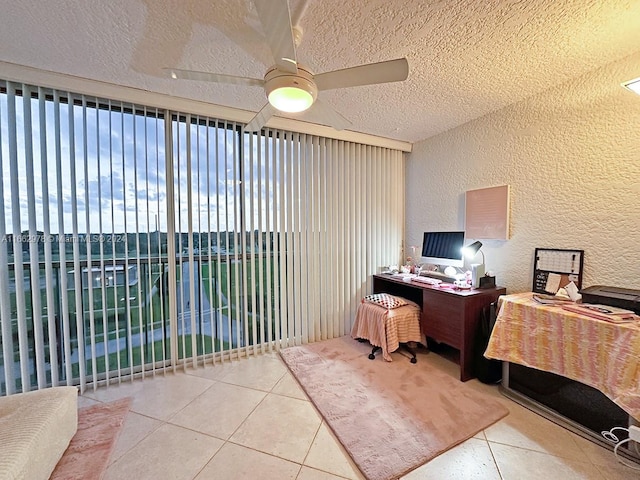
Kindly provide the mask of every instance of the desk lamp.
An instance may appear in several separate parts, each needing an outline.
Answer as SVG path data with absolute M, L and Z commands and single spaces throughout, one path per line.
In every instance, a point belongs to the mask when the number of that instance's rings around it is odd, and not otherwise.
M 476 241 L 471 244 L 467 246 L 462 248 L 463 255 L 469 259 L 473 259 L 479 251 L 482 256 L 482 264 L 471 264 L 472 278 L 472 283 L 473 287 L 478 288 L 480 285 L 480 278 L 484 277 L 485 271 L 485 258 L 484 254 L 481 250 L 482 244 L 480 241 Z

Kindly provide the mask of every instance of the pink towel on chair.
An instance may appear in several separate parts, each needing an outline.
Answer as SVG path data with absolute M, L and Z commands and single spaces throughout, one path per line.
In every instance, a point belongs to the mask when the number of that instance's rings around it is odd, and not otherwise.
M 390 353 L 398 349 L 400 344 L 412 341 L 421 343 L 422 339 L 420 328 L 420 308 L 415 303 L 408 301 L 408 305 L 403 306 L 389 310 L 373 303 L 364 302 L 359 305 L 351 332 L 352 338 L 362 338 L 367 340 L 374 346 L 382 347 L 383 357 L 386 361 L 392 361 Z

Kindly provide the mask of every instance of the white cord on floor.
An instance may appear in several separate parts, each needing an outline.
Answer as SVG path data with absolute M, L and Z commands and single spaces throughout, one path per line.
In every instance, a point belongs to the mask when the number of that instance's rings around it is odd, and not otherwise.
M 630 442 L 631 438 L 620 440 L 613 432 L 616 430 L 621 430 L 625 432 L 629 433 L 629 429 L 622 427 L 614 427 L 608 431 L 602 431 L 601 434 L 605 439 L 611 442 L 616 444 L 613 451 L 616 458 L 618 462 L 636 471 L 640 471 L 640 467 L 627 461 L 619 455 L 617 450 L 620 446 Z M 638 451 L 638 445 L 636 442 L 635 447 L 637 453 Z

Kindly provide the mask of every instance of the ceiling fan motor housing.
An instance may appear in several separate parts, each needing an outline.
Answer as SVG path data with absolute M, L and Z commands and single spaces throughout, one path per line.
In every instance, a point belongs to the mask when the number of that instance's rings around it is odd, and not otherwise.
M 311 106 L 316 100 L 318 90 L 313 78 L 312 72 L 305 67 L 297 64 L 297 74 L 281 71 L 276 67 L 272 67 L 266 74 L 264 78 L 266 95 L 272 105 L 280 110 L 291 112 L 297 112 L 305 110 Z M 300 102 L 296 102 L 290 107 L 282 107 L 277 104 L 279 95 L 286 95 L 285 91 L 300 98 Z

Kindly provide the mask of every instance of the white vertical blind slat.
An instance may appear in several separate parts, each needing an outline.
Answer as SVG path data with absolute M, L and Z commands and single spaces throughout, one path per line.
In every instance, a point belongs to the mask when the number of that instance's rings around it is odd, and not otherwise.
M 311 270 L 308 294 L 310 295 L 309 308 L 310 314 L 313 319 L 313 325 L 310 331 L 309 342 L 315 342 L 321 338 L 321 325 L 320 321 L 322 313 L 320 309 L 319 300 L 319 293 L 322 288 L 321 276 L 319 260 L 320 253 L 319 248 L 319 238 L 321 234 L 320 225 L 320 203 L 319 185 L 321 177 L 320 174 L 320 161 L 319 138 L 315 135 L 311 140 L 309 149 L 313 158 L 313 164 L 309 171 L 312 187 L 309 192 L 309 196 L 311 204 L 311 222 L 310 227 L 311 237 L 309 258 L 311 262 Z
M 128 204 L 127 198 L 128 194 L 129 176 L 126 167 L 126 161 L 128 156 L 125 132 L 129 129 L 125 129 L 126 117 L 124 104 L 120 111 L 120 162 L 122 181 L 123 179 L 122 198 L 123 207 L 122 211 L 124 228 L 123 230 L 124 250 L 124 303 L 124 313 L 122 320 L 126 334 L 126 361 L 128 368 L 123 368 L 121 372 L 125 375 L 130 374 L 128 379 L 133 380 L 133 346 L 131 318 L 132 318 L 130 288 L 129 251 L 129 245 Z M 119 294 L 117 300 L 121 302 L 122 298 Z
M 235 324 L 235 313 L 233 308 L 231 308 L 231 302 L 234 300 L 231 281 L 233 264 L 230 261 L 232 256 L 228 255 L 226 265 L 227 270 L 225 290 L 228 300 L 227 323 L 227 331 L 232 333 L 232 329 Z M 229 170 L 227 167 L 227 160 L 229 155 L 233 153 L 233 148 L 230 152 L 228 142 L 228 135 L 227 133 L 229 126 L 225 123 L 224 144 L 224 203 L 226 213 L 229 207 L 229 195 L 230 183 L 234 181 L 233 176 L 229 176 Z M 233 226 L 229 221 L 234 219 L 227 214 L 223 222 L 225 230 L 225 245 L 228 252 L 233 240 L 229 233 L 233 231 Z M 229 337 L 229 350 L 234 349 L 232 336 Z
M 300 246 L 298 255 L 300 294 L 299 292 L 300 311 L 298 316 L 301 324 L 301 343 L 309 343 L 310 332 L 313 328 L 314 319 L 309 307 L 309 294 L 311 286 L 309 277 L 312 272 L 312 258 L 309 254 L 308 244 L 310 240 L 310 235 L 313 218 L 310 208 L 311 178 L 308 171 L 312 166 L 312 159 L 311 155 L 308 135 L 300 135 L 299 150 L 300 159 L 296 163 L 300 165 L 299 170 L 299 190 Z
M 305 332 L 303 325 L 303 315 L 301 302 L 303 288 L 301 274 L 301 259 L 303 230 L 302 221 L 303 210 L 301 176 L 300 172 L 301 168 L 300 149 L 301 151 L 301 138 L 300 134 L 295 133 L 292 137 L 292 154 L 291 158 L 292 170 L 292 182 L 290 212 L 292 223 L 293 240 L 292 244 L 293 248 L 290 252 L 290 256 L 292 265 L 293 281 L 293 321 L 295 334 L 294 343 L 296 345 L 302 344 Z
M 83 200 L 85 206 L 84 210 L 85 216 L 86 234 L 85 238 L 87 265 L 87 286 L 89 317 L 90 356 L 91 370 L 94 391 L 96 387 L 97 371 L 95 331 L 95 322 L 93 281 L 93 269 L 91 243 L 90 212 L 89 206 L 90 204 L 89 190 L 88 145 L 87 106 L 86 99 L 82 98 L 82 145 L 84 196 Z
M 271 168 L 273 153 L 269 148 L 270 144 L 268 134 L 264 139 L 264 177 L 262 180 L 265 192 L 265 198 L 261 201 L 263 202 L 264 220 L 266 227 L 266 237 L 264 245 L 264 252 L 265 266 L 264 277 L 261 272 L 261 278 L 265 278 L 264 287 L 264 292 L 266 299 L 266 312 L 267 328 L 265 341 L 266 341 L 268 351 L 272 351 L 273 344 L 272 342 L 274 330 L 273 325 L 274 318 L 273 315 L 274 304 L 272 300 L 272 294 L 275 290 L 276 286 L 271 282 L 275 257 L 272 250 L 272 244 L 275 233 L 275 229 L 271 228 L 273 216 L 272 212 L 273 206 L 273 202 L 270 194 L 273 192 L 269 180 L 273 171 Z
M 176 253 L 178 258 L 177 273 L 181 282 L 189 278 L 189 265 L 185 263 L 183 252 L 184 252 L 183 237 L 184 230 L 182 217 L 185 212 L 184 197 L 186 193 L 183 188 L 182 179 L 186 172 L 182 171 L 187 169 L 186 162 L 186 152 L 184 157 L 182 153 L 183 148 L 182 145 L 187 142 L 189 132 L 188 115 L 187 120 L 183 123 L 179 122 L 176 127 L 176 147 L 175 168 L 177 172 L 176 178 L 177 182 L 176 188 L 177 192 L 177 209 L 176 228 L 177 238 Z M 189 291 L 185 291 L 184 284 L 175 284 L 179 292 L 180 290 L 178 310 L 179 326 L 178 334 L 180 341 L 180 353 L 178 358 L 185 359 L 187 355 L 187 320 L 186 310 L 188 299 L 185 294 L 191 295 Z M 182 365 L 185 372 L 187 367 L 187 362 L 183 360 Z
M 144 127 L 144 188 L 147 193 L 147 197 L 144 200 L 145 207 L 147 244 L 146 254 L 149 261 L 147 272 L 147 298 L 149 299 L 148 316 L 149 326 L 144 338 L 145 343 L 149 338 L 151 342 L 151 347 L 148 356 L 143 353 L 143 358 L 150 360 L 151 364 L 148 370 L 155 376 L 155 365 L 156 361 L 155 352 L 155 340 L 154 321 L 158 313 L 152 300 L 155 290 L 151 260 L 152 256 L 152 239 L 154 235 L 151 229 L 151 208 L 152 204 L 149 195 L 151 185 L 149 181 L 150 172 L 149 169 L 149 163 L 152 158 L 149 149 L 149 144 L 152 139 L 149 134 L 148 123 L 149 113 L 145 106 L 143 111 Z M 157 214 L 156 216 L 156 226 L 155 231 L 158 232 L 157 223 Z M 147 364 L 143 360 L 142 365 Z M 158 283 L 162 282 L 159 278 Z M 157 128 L 155 131 L 157 137 Z M 158 177 L 160 173 L 158 170 Z
M 25 298 L 23 262 L 21 239 L 20 203 L 19 184 L 20 173 L 18 167 L 18 148 L 17 125 L 15 121 L 9 123 L 8 135 L 10 175 L 12 214 L 13 246 L 15 267 L 14 271 L 18 336 L 20 375 L 23 392 L 31 389 L 30 382 L 24 380 L 29 378 L 28 351 L 28 341 Z M 10 118 L 16 118 L 16 106 L 17 98 L 14 86 L 10 84 L 7 92 L 8 114 Z
M 68 133 L 68 162 L 70 177 L 71 199 L 72 245 L 73 251 L 73 275 L 75 299 L 75 307 L 74 312 L 75 320 L 76 350 L 78 355 L 78 359 L 80 383 L 80 390 L 82 394 L 86 386 L 86 371 L 84 344 L 84 317 L 82 293 L 82 269 L 80 261 L 78 211 L 78 186 L 76 166 L 75 127 L 74 105 L 70 95 L 67 93 Z
M 107 340 L 108 325 L 107 304 L 107 286 L 105 281 L 101 281 L 100 286 L 102 324 L 103 355 L 102 356 L 106 370 L 109 371 L 109 360 L 110 346 Z M 101 120 L 101 112 L 99 109 L 96 115 L 96 150 L 97 154 L 96 163 L 96 171 L 98 179 L 102 179 L 102 145 L 100 132 Z M 106 271 L 105 248 L 103 241 L 99 241 L 99 267 L 101 274 Z M 105 238 L 103 234 L 104 230 L 103 211 L 99 208 L 97 214 L 98 226 L 98 230 L 101 240 Z M 103 188 L 102 181 L 97 181 L 97 198 L 99 206 L 103 204 Z M 96 378 L 93 386 L 97 384 Z
M 214 132 L 215 156 L 216 160 L 215 165 L 216 205 L 216 277 L 216 304 L 218 308 L 216 312 L 216 332 L 223 332 L 223 321 L 222 317 L 223 311 L 223 295 L 222 290 L 229 292 L 225 285 L 221 285 L 222 273 L 221 258 L 221 237 L 220 232 L 223 224 L 220 213 L 222 203 L 221 198 L 223 198 L 220 192 L 220 164 L 225 165 L 225 160 L 226 156 L 222 159 L 219 158 L 220 152 L 220 137 L 221 131 L 217 122 L 215 122 Z M 223 351 L 223 334 L 218 334 L 218 347 L 219 351 Z M 220 360 L 224 361 L 224 355 L 222 355 Z M 213 356 L 214 360 L 217 357 Z
M 9 268 L 0 268 L 0 343 L 2 347 L 2 354 L 4 359 L 13 359 L 14 355 L 10 301 L 10 291 Z M 9 208 L 9 203 L 4 201 L 5 197 L 4 174 L 0 179 L 0 198 L 4 200 L 0 205 L 0 265 L 8 265 L 9 261 L 6 223 L 7 217 L 5 209 Z M 4 391 L 8 394 L 13 394 L 16 390 L 13 360 L 7 364 L 5 360 L 3 371 L 4 371 Z M 5 122 L 8 124 L 15 121 L 3 107 L 3 102 L 0 101 L 0 123 Z M 5 160 L 3 150 L 4 149 L 0 148 L 0 172 L 4 172 Z M 0 128 L 0 146 L 4 141 L 2 131 L 4 130 Z M 8 84 L 8 88 L 12 87 Z
M 63 202 L 57 202 L 58 232 L 59 266 L 59 278 L 61 297 L 61 303 L 62 331 L 61 335 L 63 344 L 65 384 L 70 386 L 72 383 L 71 344 L 70 337 L 68 295 L 68 285 L 66 271 L 67 266 L 66 259 L 66 250 L 64 218 L 64 209 Z M 56 192 L 57 198 L 63 198 L 61 129 L 60 95 L 54 91 L 54 127 L 55 149 L 56 171 Z
M 29 273 L 31 284 L 31 316 L 35 355 L 35 370 L 38 389 L 45 387 L 45 370 L 42 313 L 42 300 L 40 294 L 40 274 L 38 245 L 39 241 L 36 223 L 36 213 L 34 156 L 31 105 L 31 89 L 23 85 L 24 150 L 26 167 L 28 231 L 28 238 L 30 266 Z
M 240 144 L 239 148 L 240 164 L 240 168 L 239 172 L 240 176 L 238 213 L 240 214 L 240 228 L 236 231 L 239 236 L 240 243 L 242 290 L 243 294 L 241 294 L 242 302 L 242 323 L 244 330 L 244 336 L 245 346 L 251 343 L 249 339 L 253 332 L 249 330 L 250 325 L 248 289 L 248 277 L 250 273 L 249 266 L 247 260 L 248 255 L 247 240 L 248 225 L 250 225 L 251 207 L 251 201 L 247 202 L 247 192 L 250 188 L 249 180 L 250 170 L 250 165 L 248 165 L 247 156 L 243 144 Z
M 140 212 L 141 208 L 139 198 L 139 166 L 138 151 L 140 143 L 146 144 L 146 137 L 139 136 L 138 131 L 138 122 L 136 114 L 136 106 L 132 104 L 133 154 L 133 179 L 134 201 L 135 245 L 136 258 L 134 260 L 136 268 L 136 287 L 135 294 L 137 307 L 136 314 L 130 317 L 131 326 L 137 321 L 139 344 L 139 348 L 136 349 L 139 353 L 141 369 L 141 377 L 144 378 L 145 374 L 145 354 L 144 341 L 142 337 L 144 330 L 143 326 L 142 311 L 144 304 L 142 289 L 143 282 L 147 280 L 143 274 L 141 259 L 142 252 L 141 250 L 140 235 L 142 227 L 140 223 Z M 135 358 L 132 354 L 131 365 L 133 367 Z
M 244 244 L 244 235 L 242 235 L 241 189 L 242 173 L 238 160 L 233 163 L 233 180 L 232 185 L 233 207 L 233 213 L 234 217 L 232 226 L 234 259 L 233 264 L 233 273 L 235 280 L 235 286 L 233 294 L 234 304 L 240 306 L 245 300 L 242 296 L 241 289 L 243 278 L 240 268 L 241 263 L 240 256 L 244 254 L 242 247 Z M 245 310 L 238 311 L 235 318 L 235 328 L 238 333 L 236 343 L 236 356 L 240 359 L 241 353 L 241 347 L 248 341 L 246 329 Z M 232 158 L 239 159 L 242 152 L 240 141 L 234 134 L 232 142 Z M 236 122 L 230 124 L 231 131 L 236 132 Z
M 194 242 L 193 215 L 194 211 L 193 186 L 193 165 L 192 144 L 193 126 L 191 116 L 187 116 L 186 121 L 185 142 L 186 140 L 186 202 L 187 228 L 188 238 L 187 242 L 188 256 L 188 261 L 187 272 L 188 270 L 189 299 L 188 308 L 183 313 L 189 312 L 189 329 L 191 341 L 191 352 L 190 357 L 193 367 L 197 368 L 197 335 L 196 316 L 200 315 L 196 301 L 196 295 L 195 291 L 196 285 L 196 265 L 194 255 Z M 183 353 L 187 359 L 186 343 L 187 331 L 185 328 L 183 334 L 185 349 Z M 196 193 L 198 190 L 199 185 L 196 185 Z
M 273 296 L 273 307 L 274 315 L 273 320 L 276 351 L 281 348 L 281 325 L 280 294 L 281 290 L 280 267 L 281 262 L 280 247 L 281 237 L 279 208 L 280 196 L 279 183 L 278 179 L 280 170 L 279 165 L 279 145 L 276 139 L 276 133 L 270 130 L 266 130 L 266 141 L 270 143 L 272 180 L 271 183 L 271 206 L 270 210 L 272 219 L 273 231 L 273 240 L 270 242 L 272 246 L 271 255 L 272 260 Z
M 214 192 L 210 191 L 211 179 L 211 170 L 212 164 L 217 167 L 217 162 L 211 161 L 210 143 L 211 139 L 210 134 L 211 126 L 208 122 L 205 131 L 205 156 L 204 161 L 206 165 L 206 172 L 207 198 L 206 202 L 207 218 L 206 226 L 207 238 L 207 267 L 208 276 L 207 280 L 208 284 L 209 313 L 208 317 L 212 333 L 209 343 L 212 353 L 216 349 L 215 343 L 216 321 L 217 311 L 215 307 L 218 301 L 217 294 L 214 289 L 215 284 L 214 275 L 215 270 L 213 260 L 213 256 L 212 233 L 214 230 L 212 222 L 211 201 Z M 203 351 L 206 351 L 207 346 L 203 336 Z M 215 364 L 216 357 L 212 354 L 211 359 L 212 364 Z M 206 366 L 206 358 L 204 363 Z
M 296 223 L 294 215 L 294 208 L 296 184 L 296 179 L 294 173 L 294 166 L 293 151 L 295 147 L 293 141 L 292 135 L 286 135 L 286 170 L 287 174 L 285 183 L 286 195 L 286 266 L 287 284 L 288 288 L 287 295 L 287 310 L 288 336 L 287 338 L 289 346 L 297 345 L 296 339 L 299 332 L 296 329 L 296 292 L 294 255 L 295 249 L 295 238 L 297 234 L 295 227 Z
M 286 194 L 287 190 L 286 186 L 288 182 L 287 175 L 289 170 L 286 168 L 287 160 L 287 143 L 281 138 L 279 144 L 279 166 L 280 172 L 279 176 L 280 180 L 279 189 L 279 251 L 280 273 L 280 300 L 281 346 L 285 347 L 289 346 L 290 329 L 289 326 L 289 308 L 288 299 L 290 294 L 287 270 L 287 247 L 289 240 L 286 209 L 288 201 Z
M 114 314 L 115 352 L 115 375 L 119 384 L 122 379 L 121 357 L 118 353 L 118 347 L 120 344 L 120 324 L 121 320 L 117 306 L 119 300 L 116 287 L 115 285 L 107 291 L 107 302 L 113 301 L 114 309 Z M 111 259 L 108 264 L 115 279 L 117 275 L 116 252 L 116 245 L 117 233 L 115 229 L 116 221 L 116 213 L 115 209 L 111 209 L 110 221 Z M 114 143 L 117 139 L 109 138 L 109 172 L 114 172 L 114 158 L 116 154 L 114 151 Z M 116 128 L 114 120 L 118 118 L 113 109 L 110 101 L 108 106 L 109 116 L 109 131 L 112 132 Z M 109 201 L 113 204 L 116 200 L 114 195 L 115 189 L 115 175 L 111 174 L 109 181 Z
M 338 164 L 343 165 L 343 160 L 340 154 L 340 141 L 330 142 L 332 149 L 332 153 L 330 158 L 328 171 L 331 179 L 331 184 L 329 197 L 331 205 L 331 211 L 329 215 L 330 235 L 329 240 L 330 258 L 334 259 L 334 262 L 328 262 L 330 266 L 330 285 L 332 285 L 332 306 L 328 337 L 333 338 L 339 335 L 339 317 L 341 309 L 343 286 L 342 278 L 344 261 L 342 254 L 342 238 L 341 234 L 343 231 L 340 226 L 341 211 L 343 207 L 340 184 L 341 176 L 337 166 Z
M 168 232 L 174 232 L 174 225 L 168 221 L 173 213 L 170 206 L 173 202 L 173 194 L 171 170 L 166 162 L 172 162 L 171 150 L 167 146 L 171 131 L 171 119 L 170 112 L 164 111 L 164 121 L 160 121 L 159 116 L 156 116 L 155 125 L 155 165 L 157 174 L 155 186 L 156 202 L 156 214 L 155 229 L 158 239 L 158 258 L 162 258 L 162 248 L 160 220 L 160 214 L 163 210 L 161 202 L 161 189 L 160 178 L 162 171 L 166 176 L 166 182 L 161 188 L 166 191 L 167 242 L 167 267 L 160 263 L 160 277 L 158 281 L 159 289 L 159 306 L 158 316 L 160 323 L 159 327 L 162 365 L 165 365 L 167 347 L 165 319 L 169 318 L 171 320 L 169 324 L 170 336 L 173 336 L 174 321 L 171 312 L 171 294 L 162 287 L 165 273 L 171 281 L 170 269 L 174 262 L 169 262 L 168 258 L 172 258 L 169 247 L 170 243 Z M 163 132 L 164 143 L 165 161 L 162 169 L 160 160 L 161 142 L 159 131 Z M 169 344 L 169 358 L 173 358 L 174 346 Z M 165 308 L 165 297 L 169 304 L 168 312 Z M 155 326 L 155 318 L 152 311 L 151 319 Z M 152 328 L 152 338 L 155 338 L 156 331 Z M 155 353 L 152 353 L 155 366 Z M 167 371 L 163 367 L 163 372 Z M 157 349 L 153 348 L 153 352 Z
M 266 152 L 263 152 L 263 144 L 262 139 L 259 135 L 256 142 L 257 146 L 256 158 L 251 163 L 256 165 L 255 196 L 255 200 L 257 213 L 256 218 L 255 232 L 257 232 L 257 252 L 254 253 L 254 276 L 252 282 L 254 316 L 255 318 L 254 323 L 259 323 L 258 333 L 259 337 L 256 340 L 256 345 L 260 345 L 260 352 L 264 354 L 266 341 L 265 322 L 266 315 L 264 297 L 265 293 L 264 260 L 265 259 L 264 252 L 265 247 L 263 239 L 264 235 L 268 231 L 263 222 L 264 195 L 263 194 L 263 178 L 262 173 L 265 166 L 265 158 Z M 256 269 L 256 256 L 257 258 L 257 272 Z

